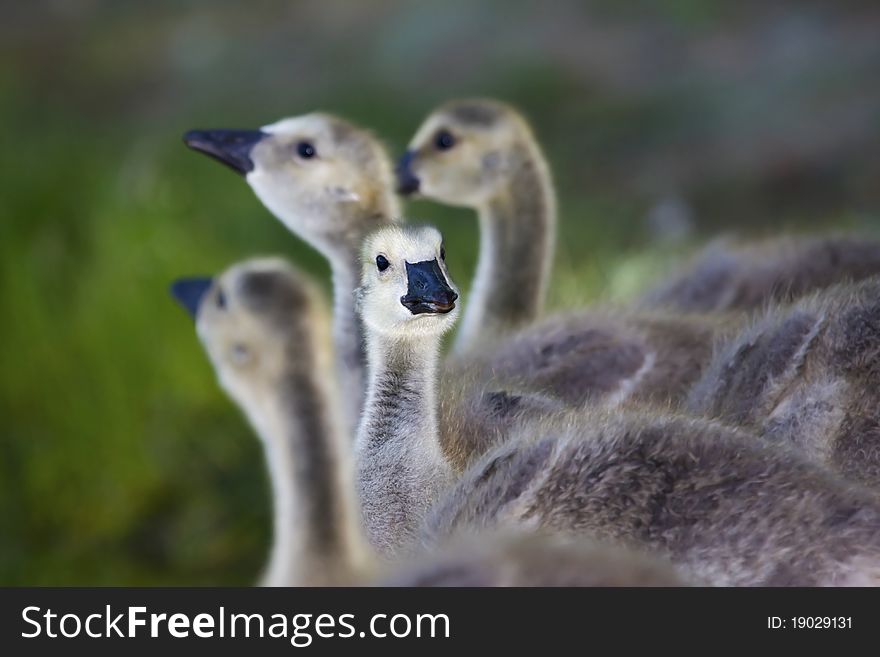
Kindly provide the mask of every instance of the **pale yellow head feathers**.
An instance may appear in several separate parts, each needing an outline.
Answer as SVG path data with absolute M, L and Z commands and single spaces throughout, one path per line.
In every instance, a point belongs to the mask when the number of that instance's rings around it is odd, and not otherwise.
M 317 247 L 330 246 L 346 238 L 359 241 L 365 233 L 399 216 L 399 207 L 393 192 L 393 177 L 389 157 L 380 142 L 369 132 L 329 114 L 315 113 L 281 120 L 260 129 L 266 134 L 249 153 L 254 167 L 246 176 L 247 181 L 260 199 L 290 230 Z
M 196 319 L 197 332 L 224 388 L 241 404 L 250 396 L 271 391 L 290 368 L 291 359 L 308 357 L 310 369 L 329 368 L 327 337 L 327 314 L 320 294 L 308 279 L 281 258 L 259 258 L 236 264 L 214 279 L 210 288 L 201 299 Z
M 454 325 L 458 312 L 457 304 L 458 290 L 449 275 L 445 262 L 445 251 L 441 234 L 433 227 L 415 227 L 389 226 L 377 230 L 366 239 L 362 253 L 362 283 L 358 293 L 359 311 L 367 329 L 394 338 L 404 338 L 437 335 L 442 335 Z
M 426 197 L 448 204 L 479 209 L 499 192 L 499 187 L 509 179 L 509 172 L 520 164 L 524 157 L 534 158 L 536 151 L 532 132 L 524 118 L 513 108 L 497 101 L 485 99 L 469 99 L 449 102 L 432 112 L 417 131 L 399 168 L 398 184 L 402 191 L 417 191 Z M 410 190 L 405 189 L 407 180 L 411 183 Z

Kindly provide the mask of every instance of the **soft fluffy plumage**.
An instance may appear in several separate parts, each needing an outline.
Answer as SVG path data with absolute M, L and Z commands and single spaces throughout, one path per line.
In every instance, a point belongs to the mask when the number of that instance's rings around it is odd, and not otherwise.
M 758 315 L 753 324 L 724 347 L 693 390 L 686 406 L 690 412 L 711 416 L 754 432 L 770 443 L 794 446 L 806 455 L 864 483 L 880 487 L 880 277 L 854 284 L 837 286 L 785 306 L 776 306 Z
M 477 531 L 507 524 L 595 538 L 661 554 L 702 582 L 717 585 L 835 585 L 880 583 L 880 504 L 870 492 L 841 479 L 789 450 L 769 448 L 749 434 L 710 422 L 649 412 L 595 414 L 523 427 L 517 436 L 480 459 L 459 481 L 428 520 L 428 539 L 464 530 Z
M 861 236 L 827 236 L 823 237 L 782 237 L 755 243 L 739 243 L 729 240 L 717 240 L 679 273 L 647 295 L 642 306 L 665 309 L 676 308 L 686 311 L 701 312 L 757 309 L 771 301 L 787 301 L 838 283 L 860 280 L 880 273 L 880 242 Z

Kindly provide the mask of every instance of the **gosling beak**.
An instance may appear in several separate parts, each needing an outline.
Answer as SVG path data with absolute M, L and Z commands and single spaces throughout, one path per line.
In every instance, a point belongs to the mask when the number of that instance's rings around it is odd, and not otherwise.
M 412 163 L 416 156 L 415 151 L 407 150 L 398 162 L 395 171 L 397 178 L 397 192 L 402 195 L 407 196 L 413 195 L 419 191 L 420 185 L 420 179 L 412 172 Z
M 170 291 L 172 295 L 190 314 L 195 320 L 202 299 L 213 284 L 213 279 L 209 277 L 180 278 L 171 284 Z
M 407 294 L 400 298 L 401 303 L 414 315 L 426 313 L 437 314 L 445 314 L 454 309 L 458 295 L 449 285 L 436 259 L 414 263 L 406 262 L 406 267 L 408 286 Z
M 250 156 L 253 147 L 268 135 L 260 130 L 235 130 L 217 129 L 215 130 L 190 130 L 184 134 L 183 141 L 189 148 L 202 153 L 226 165 L 243 176 L 254 169 L 254 164 Z

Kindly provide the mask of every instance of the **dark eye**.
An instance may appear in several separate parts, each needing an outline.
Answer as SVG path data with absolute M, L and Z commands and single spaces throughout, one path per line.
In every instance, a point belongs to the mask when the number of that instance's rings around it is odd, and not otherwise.
M 448 130 L 440 130 L 435 137 L 435 145 L 438 150 L 447 150 L 451 148 L 455 145 L 455 138 Z
M 297 148 L 297 152 L 300 157 L 304 159 L 310 159 L 316 156 L 316 149 L 311 143 L 304 141 L 298 143 Z
M 385 256 L 379 254 L 376 258 L 376 264 L 379 271 L 385 271 L 390 265 L 390 263 Z
M 441 245 L 440 254 L 441 260 L 445 261 L 445 257 L 446 253 L 445 250 L 445 246 Z
M 225 295 L 222 290 L 218 290 L 218 293 L 216 299 L 216 303 L 219 308 L 225 309 L 227 304 Z

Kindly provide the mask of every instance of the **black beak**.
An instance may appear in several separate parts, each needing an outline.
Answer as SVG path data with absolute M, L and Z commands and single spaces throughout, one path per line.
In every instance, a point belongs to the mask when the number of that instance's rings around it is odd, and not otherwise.
M 419 191 L 420 183 L 420 179 L 412 172 L 412 163 L 416 156 L 415 152 L 411 150 L 407 150 L 398 162 L 395 170 L 397 177 L 397 193 L 407 196 L 412 195 Z
M 184 134 L 183 141 L 189 148 L 207 155 L 228 166 L 243 176 L 254 169 L 254 164 L 249 155 L 253 148 L 266 134 L 259 130 L 233 130 L 217 129 L 215 130 L 190 130 Z
M 171 284 L 170 291 L 172 295 L 190 314 L 195 320 L 202 299 L 213 284 L 213 279 L 209 277 L 180 278 Z
M 455 308 L 455 301 L 458 297 L 457 293 L 450 287 L 436 259 L 412 264 L 406 261 L 406 268 L 408 283 L 408 293 L 401 298 L 401 302 L 414 315 L 425 313 L 440 314 L 448 313 Z

